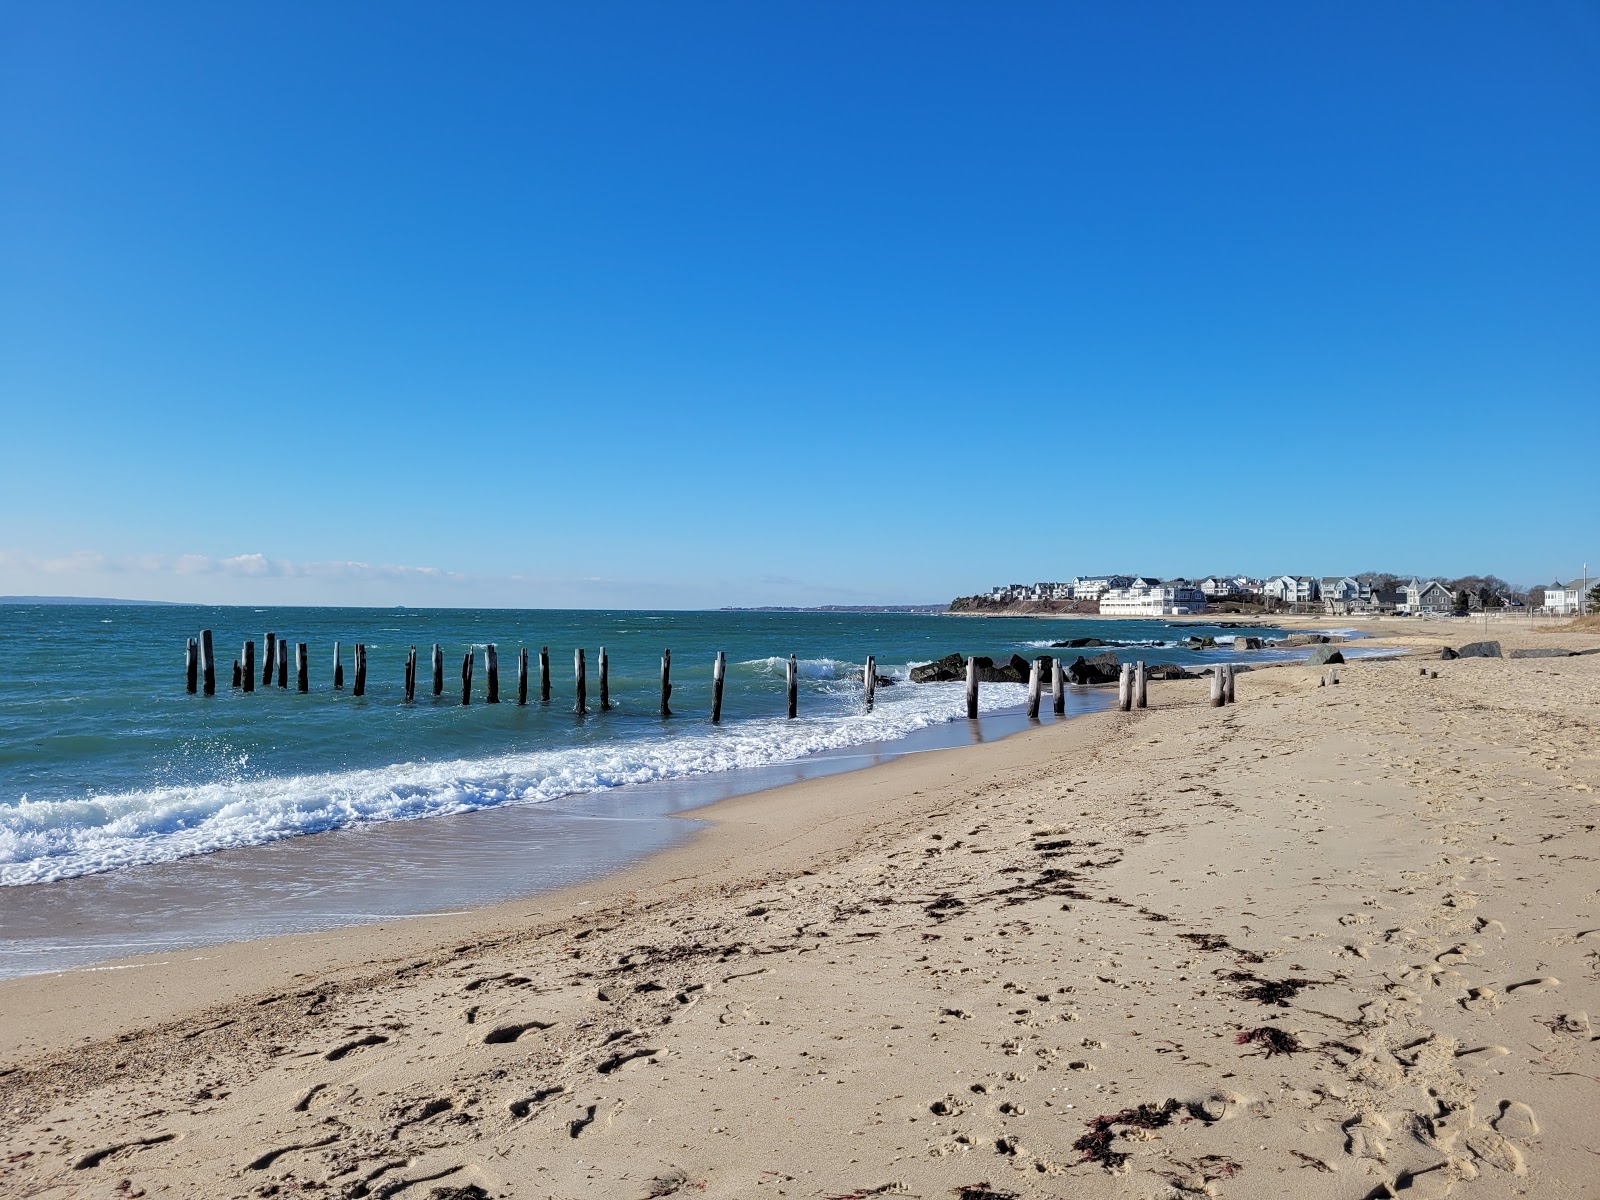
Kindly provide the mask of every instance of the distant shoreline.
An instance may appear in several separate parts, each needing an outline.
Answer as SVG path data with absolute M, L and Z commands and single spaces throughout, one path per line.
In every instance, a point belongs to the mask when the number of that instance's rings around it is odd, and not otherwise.
M 178 606 L 184 606 L 184 602 L 97 597 L 6 595 L 0 597 L 0 605 L 27 606 Z

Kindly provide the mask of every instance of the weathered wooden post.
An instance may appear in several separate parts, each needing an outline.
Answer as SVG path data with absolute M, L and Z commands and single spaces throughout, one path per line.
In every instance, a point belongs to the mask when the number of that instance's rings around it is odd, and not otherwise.
M 541 703 L 548 704 L 551 698 L 551 676 L 548 646 L 542 646 L 539 657 L 540 681 L 540 691 Z
M 580 715 L 586 714 L 587 687 L 586 678 L 586 662 L 584 649 L 577 648 L 574 655 L 575 693 L 576 698 L 575 711 Z
M 1142 709 L 1147 708 L 1147 676 L 1145 663 L 1142 659 L 1135 662 L 1134 675 L 1134 702 L 1136 707 Z
M 609 689 L 609 659 L 606 649 L 603 645 L 599 650 L 598 657 L 598 662 L 600 693 L 600 710 L 604 712 L 610 710 Z
M 442 695 L 444 687 L 444 659 L 442 647 L 436 643 L 432 645 L 431 658 L 432 682 L 432 693 L 436 698 Z
M 671 651 L 668 647 L 663 652 L 661 663 L 660 694 L 660 717 L 665 718 L 671 717 L 670 700 L 672 686 L 670 678 L 671 670 Z
M 711 720 L 713 724 L 720 723 L 725 677 L 726 656 L 725 652 L 719 651 L 716 656 L 713 669 L 713 691 Z
M 272 684 L 272 676 L 276 663 L 276 635 L 270 632 L 265 635 L 264 649 L 263 672 L 261 683 L 264 688 Z
M 1133 697 L 1133 666 L 1127 662 L 1120 665 L 1118 695 L 1118 706 L 1120 711 L 1127 712 L 1131 710 Z
M 280 639 L 276 649 L 278 685 L 281 689 L 286 689 L 288 685 L 289 643 L 285 639 Z
M 198 639 L 190 638 L 186 641 L 185 660 L 186 689 L 189 694 L 196 694 L 198 690 L 198 680 L 199 658 Z
M 863 672 L 864 694 L 865 707 L 870 710 L 875 703 L 876 669 L 875 656 L 868 654 Z
M 255 643 L 251 641 L 245 641 L 242 656 L 242 674 L 243 692 L 248 693 L 253 692 L 255 676 Z
M 366 647 L 364 643 L 356 643 L 354 649 L 354 671 L 353 696 L 358 697 L 364 696 L 367 672 L 367 660 Z
M 1035 657 L 1032 661 L 1029 675 L 1027 699 L 1027 715 L 1029 720 L 1038 720 L 1041 700 L 1041 664 L 1039 658 Z
M 200 643 L 200 666 L 203 679 L 204 695 L 214 696 L 216 688 L 216 678 L 212 630 L 201 630 Z
M 798 667 L 796 655 L 791 653 L 786 665 L 787 717 L 794 720 L 798 714 Z
M 1336 685 L 1340 682 L 1336 668 L 1331 666 L 1327 668 L 1326 679 L 1326 683 L 1330 685 Z
M 1227 664 L 1225 668 L 1226 673 L 1224 679 L 1224 696 L 1225 704 L 1230 705 L 1234 704 L 1236 700 L 1235 679 L 1235 668 L 1233 664 Z
M 470 648 L 465 652 L 461 671 L 462 689 L 462 706 L 468 706 L 471 702 L 471 693 L 474 665 L 474 654 Z
M 416 679 L 417 658 L 416 645 L 410 645 L 408 653 L 405 672 L 405 702 L 410 703 L 414 702 Z
M 1222 706 L 1225 702 L 1223 675 L 1224 669 L 1220 664 L 1213 669 L 1210 680 L 1210 704 L 1214 707 Z
M 298 693 L 309 693 L 308 643 L 296 643 L 295 654 L 296 684 Z
M 242 674 L 240 660 L 236 658 L 233 662 L 232 688 L 237 689 L 241 688 L 241 678 Z
M 1065 714 L 1065 671 L 1060 655 L 1052 657 L 1052 690 L 1053 712 L 1057 717 Z
M 967 716 L 969 720 L 976 720 L 978 716 L 979 702 L 979 690 L 978 669 L 975 656 L 969 656 L 966 665 L 966 698 Z
M 342 690 L 344 683 L 344 671 L 342 663 L 340 642 L 335 641 L 333 652 L 333 689 Z
M 486 644 L 484 653 L 486 670 L 486 703 L 493 704 L 499 704 L 499 687 L 497 649 L 494 644 Z
M 519 649 L 517 675 L 517 689 L 518 697 L 517 702 L 519 706 L 525 706 L 527 702 L 528 686 L 528 650 L 524 647 Z

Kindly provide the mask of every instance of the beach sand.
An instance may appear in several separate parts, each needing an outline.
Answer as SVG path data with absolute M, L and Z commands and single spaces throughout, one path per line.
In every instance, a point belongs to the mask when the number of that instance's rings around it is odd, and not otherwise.
M 162 956 L 0 984 L 0 1195 L 19 1196 L 660 1197 L 1151 1197 L 1600 1196 L 1600 657 L 1438 661 L 1436 655 L 1346 664 L 1335 687 L 1297 666 L 1241 674 L 1236 707 L 1210 709 L 1203 680 L 1152 684 L 1149 711 L 1092 715 L 987 745 L 942 751 L 725 802 L 696 813 L 714 827 L 614 878 L 489 910 Z M 1377 622 L 1375 630 L 1419 650 L 1485 637 L 1481 625 Z M 1600 648 L 1600 635 L 1491 626 L 1486 635 L 1510 646 Z

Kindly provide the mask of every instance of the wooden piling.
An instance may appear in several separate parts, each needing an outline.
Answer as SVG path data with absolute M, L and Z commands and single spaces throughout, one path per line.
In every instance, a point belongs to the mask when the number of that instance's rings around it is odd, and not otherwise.
M 1140 709 L 1146 708 L 1148 703 L 1147 694 L 1147 678 L 1146 665 L 1142 659 L 1135 662 L 1134 673 L 1134 706 Z
M 1223 668 L 1219 663 L 1213 670 L 1210 679 L 1210 703 L 1212 707 L 1218 707 L 1224 704 Z
M 189 694 L 196 694 L 198 690 L 198 681 L 199 659 L 198 638 L 189 638 L 186 643 L 185 662 L 186 689 Z
M 214 696 L 216 688 L 216 678 L 212 630 L 201 630 L 200 641 L 200 665 L 203 681 L 204 695 Z
M 232 688 L 237 689 L 241 688 L 241 678 L 242 674 L 240 660 L 236 658 L 233 662 L 232 684 Z
M 970 721 L 978 719 L 979 701 L 979 691 L 978 668 L 974 656 L 969 656 L 966 666 L 966 698 L 967 716 Z
M 787 701 L 787 717 L 794 720 L 798 714 L 798 667 L 796 655 L 791 654 L 786 665 Z
M 713 691 L 711 720 L 714 725 L 720 723 L 725 678 L 726 658 L 725 652 L 719 651 L 714 662 L 713 673 Z
M 356 643 L 354 647 L 354 677 L 352 694 L 356 697 L 364 697 L 367 673 L 367 662 L 366 647 L 364 643 Z
M 486 672 L 486 703 L 493 704 L 499 704 L 499 687 L 497 649 L 494 644 L 486 644 L 484 652 Z
M 296 643 L 295 652 L 296 686 L 299 693 L 309 693 L 308 643 Z
M 576 700 L 575 707 L 576 713 L 580 715 L 586 714 L 587 688 L 585 651 L 581 648 L 577 648 L 574 655 L 575 695 Z
M 462 698 L 461 702 L 463 706 L 469 706 L 471 702 L 471 693 L 474 668 L 474 652 L 470 649 L 465 652 L 461 671 L 462 689 Z
M 248 693 L 253 692 L 255 676 L 255 643 L 251 641 L 245 641 L 242 656 L 242 674 L 243 692 Z
M 1061 657 L 1057 655 L 1052 657 L 1052 710 L 1054 715 L 1062 717 L 1065 713 L 1065 670 Z
M 540 693 L 541 703 L 548 704 L 551 698 L 551 677 L 548 645 L 541 648 L 539 658 L 540 680 Z
M 876 665 L 875 656 L 868 654 L 863 672 L 864 694 L 864 701 L 866 708 L 870 710 L 873 706 L 875 701 L 876 673 Z
M 416 684 L 417 664 L 417 653 L 415 645 L 410 645 L 408 652 L 405 671 L 405 702 L 410 703 L 414 702 Z
M 341 647 L 340 643 L 336 640 L 333 651 L 333 690 L 341 690 L 344 685 L 344 669 L 342 664 Z
M 1132 709 L 1133 689 L 1132 664 L 1124 663 L 1120 665 L 1118 692 L 1118 706 L 1120 711 L 1127 712 Z
M 1336 685 L 1340 682 L 1336 668 L 1330 666 L 1327 670 L 1326 675 L 1326 683 L 1330 685 Z
M 1233 705 L 1236 700 L 1235 677 L 1235 667 L 1232 663 L 1225 665 L 1224 688 L 1224 699 L 1226 705 Z
M 671 651 L 669 647 L 663 651 L 661 663 L 660 692 L 660 717 L 669 719 L 672 715 L 670 707 L 670 698 L 672 690 L 671 676 Z
M 609 659 L 606 649 L 603 645 L 599 650 L 598 657 L 598 666 L 600 693 L 600 710 L 604 712 L 609 711 L 611 707 L 609 696 Z
M 528 650 L 524 647 L 519 649 L 517 675 L 517 702 L 519 706 L 525 706 L 527 702 L 528 686 Z
M 1039 658 L 1035 657 L 1032 661 L 1029 675 L 1027 699 L 1027 715 L 1029 720 L 1038 720 L 1041 700 L 1041 664 Z
M 444 658 L 442 647 L 436 643 L 432 645 L 431 658 L 432 688 L 433 696 L 438 697 L 442 695 L 444 688 Z
M 289 644 L 286 640 L 280 639 L 276 648 L 277 668 L 277 681 L 280 689 L 286 689 L 288 685 Z
M 263 669 L 261 683 L 263 687 L 271 686 L 276 656 L 276 635 L 270 632 L 265 635 Z

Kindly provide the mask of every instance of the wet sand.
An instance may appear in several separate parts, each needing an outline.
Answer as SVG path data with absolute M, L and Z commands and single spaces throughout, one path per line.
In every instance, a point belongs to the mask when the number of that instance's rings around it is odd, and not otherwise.
M 1149 711 L 1093 714 L 986 745 L 944 750 L 723 802 L 694 814 L 706 827 L 621 874 L 493 909 L 173 954 L 2 984 L 4 1194 L 648 1197 L 653 1196 L 1553 1196 L 1593 1196 L 1600 1061 L 1600 897 L 1597 893 L 1600 655 L 1575 658 L 1363 661 L 1345 665 L 1334 688 L 1297 666 L 1240 675 L 1238 706 L 1210 709 L 1204 681 L 1153 684 Z M 1599 647 L 1600 636 L 1489 629 L 1507 645 Z M 1476 640 L 1482 631 L 1441 623 L 1400 632 L 1413 647 Z

